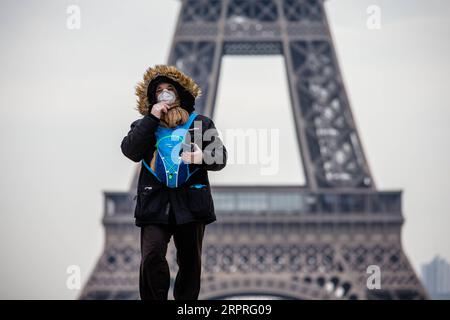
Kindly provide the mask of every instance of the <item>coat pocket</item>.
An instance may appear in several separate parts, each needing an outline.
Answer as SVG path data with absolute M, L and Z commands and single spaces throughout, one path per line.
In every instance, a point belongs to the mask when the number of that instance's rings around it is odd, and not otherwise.
M 209 216 L 212 206 L 212 199 L 211 192 L 209 186 L 205 185 L 200 185 L 191 185 L 187 188 L 188 198 L 188 205 L 191 212 L 193 216 L 199 218 L 203 218 Z
M 137 198 L 136 208 L 134 216 L 139 219 L 143 219 L 145 220 L 157 214 L 161 211 L 163 205 L 162 196 L 162 188 L 159 186 L 143 186 L 139 188 L 136 198 Z

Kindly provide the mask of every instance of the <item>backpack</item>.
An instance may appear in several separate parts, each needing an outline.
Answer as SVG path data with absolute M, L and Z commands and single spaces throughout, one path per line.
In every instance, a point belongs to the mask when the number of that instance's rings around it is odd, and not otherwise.
M 155 132 L 156 142 L 156 148 L 155 171 L 143 160 L 142 161 L 143 165 L 162 183 L 171 188 L 175 188 L 184 184 L 194 172 L 200 169 L 196 167 L 191 173 L 190 170 L 189 164 L 182 161 L 181 156 L 180 157 L 182 146 L 185 142 L 187 133 L 189 128 L 196 117 L 197 113 L 193 111 L 186 122 L 173 128 L 167 128 L 159 125 Z

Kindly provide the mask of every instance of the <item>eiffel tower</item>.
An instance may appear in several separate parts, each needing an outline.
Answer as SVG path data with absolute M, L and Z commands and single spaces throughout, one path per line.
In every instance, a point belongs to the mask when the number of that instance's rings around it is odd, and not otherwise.
M 401 191 L 378 191 L 372 176 L 360 141 L 344 86 L 322 0 L 183 0 L 168 62 L 195 79 L 202 89 L 203 95 L 196 104 L 197 112 L 213 117 L 222 55 L 283 55 L 298 140 L 306 183 L 298 186 L 211 186 L 218 220 L 208 226 L 203 245 L 201 299 L 238 299 L 242 298 L 271 299 L 425 299 L 429 298 L 402 249 L 401 230 L 403 222 Z M 132 222 L 138 167 L 128 192 L 106 192 L 103 223 L 106 230 L 105 249 L 81 294 L 80 299 L 138 299 L 139 230 Z M 175 248 L 171 240 L 167 255 L 173 279 L 177 271 Z M 369 285 L 373 275 L 380 281 L 375 287 Z

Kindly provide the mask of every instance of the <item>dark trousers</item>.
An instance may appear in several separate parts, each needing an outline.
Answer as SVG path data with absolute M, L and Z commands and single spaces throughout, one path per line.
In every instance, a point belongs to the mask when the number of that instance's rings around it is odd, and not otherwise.
M 142 300 L 167 300 L 170 283 L 170 272 L 168 263 L 166 259 L 167 247 L 172 234 L 177 253 L 177 262 L 179 269 L 175 280 L 173 294 L 175 300 L 197 300 L 200 290 L 201 260 L 202 244 L 205 227 L 204 222 L 192 222 L 179 225 L 175 225 L 173 218 L 173 212 L 169 213 L 170 222 L 169 225 L 159 224 L 151 224 L 141 227 L 141 258 L 139 283 L 140 295 Z

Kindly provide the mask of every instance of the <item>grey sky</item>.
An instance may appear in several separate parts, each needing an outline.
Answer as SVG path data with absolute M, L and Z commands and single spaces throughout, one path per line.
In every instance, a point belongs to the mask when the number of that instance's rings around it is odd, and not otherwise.
M 117 1 L 5 0 L 0 3 L 0 142 L 1 148 L 0 257 L 0 298 L 73 299 L 80 293 L 66 289 L 66 267 L 73 264 L 80 265 L 84 284 L 102 249 L 104 232 L 101 223 L 104 190 L 124 191 L 128 189 L 136 165 L 122 155 L 119 146 L 132 121 L 140 117 L 135 110 L 134 86 L 148 66 L 166 62 L 180 5 L 179 1 Z M 447 18 L 450 3 L 446 1 L 393 1 L 329 0 L 326 5 L 341 68 L 360 135 L 376 184 L 380 190 L 403 190 L 403 209 L 406 220 L 402 237 L 405 250 L 417 270 L 420 264 L 439 254 L 450 260 L 449 212 L 450 154 L 447 140 L 450 135 L 449 85 L 450 81 L 450 24 Z M 243 57 L 225 57 L 215 121 L 220 131 L 247 125 L 236 117 L 241 114 L 256 128 L 271 127 L 274 114 L 282 110 L 277 127 L 287 143 L 280 147 L 284 169 L 291 168 L 295 172 L 282 171 L 273 179 L 261 178 L 254 167 L 245 172 L 237 166 L 226 167 L 227 174 L 211 173 L 211 183 L 295 183 L 304 177 L 300 171 L 298 149 L 288 130 L 293 128 L 284 80 L 281 57 L 258 57 L 249 62 Z M 72 3 L 81 7 L 81 30 L 66 29 L 66 7 Z M 366 29 L 366 9 L 371 3 L 381 7 L 381 30 Z M 261 97 L 269 81 L 281 84 L 273 87 L 274 96 Z M 249 73 L 263 68 L 270 71 L 256 77 L 249 77 Z M 244 93 L 239 84 L 253 81 Z M 252 117 L 254 110 L 260 110 L 261 119 Z M 278 102 L 277 110 L 270 106 Z

